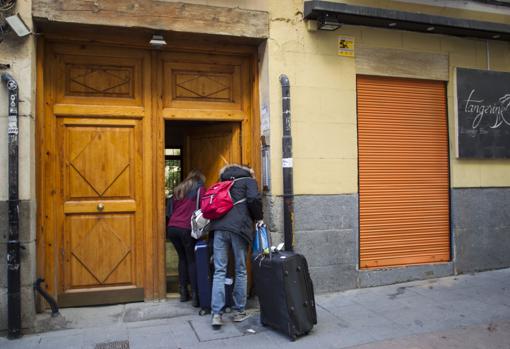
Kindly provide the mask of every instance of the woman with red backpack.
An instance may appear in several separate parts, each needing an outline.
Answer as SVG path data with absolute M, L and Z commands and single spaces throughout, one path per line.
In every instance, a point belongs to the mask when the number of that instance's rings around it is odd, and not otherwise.
M 254 172 L 249 168 L 238 165 L 227 165 L 220 172 L 220 181 L 234 181 L 230 189 L 233 206 L 227 213 L 217 219 L 211 220 L 209 231 L 213 231 L 214 271 L 211 306 L 212 314 L 212 328 L 218 328 L 223 324 L 221 312 L 225 304 L 225 280 L 228 262 L 228 251 L 231 246 L 234 255 L 235 277 L 233 294 L 234 308 L 233 321 L 240 322 L 248 317 L 245 311 L 247 292 L 247 281 L 246 262 L 247 250 L 253 239 L 255 221 L 262 220 L 263 216 L 261 195 L 258 190 L 257 182 L 254 178 Z
M 194 250 L 196 242 L 191 235 L 191 225 L 190 220 L 193 213 L 197 207 L 197 202 L 200 202 L 200 198 L 205 192 L 204 188 L 205 178 L 201 171 L 193 170 L 188 175 L 180 184 L 175 187 L 171 203 L 172 211 L 167 225 L 166 238 L 173 244 L 178 255 L 178 263 L 179 285 L 180 301 L 184 302 L 190 299 L 188 288 L 189 283 L 191 286 L 191 296 L 192 304 L 195 308 L 199 306 L 197 287 L 195 256 Z

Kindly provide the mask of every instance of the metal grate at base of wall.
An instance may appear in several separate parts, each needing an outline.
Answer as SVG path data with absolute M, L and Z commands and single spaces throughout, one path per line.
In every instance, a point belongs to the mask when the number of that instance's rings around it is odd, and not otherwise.
M 124 341 L 117 341 L 101 343 L 96 344 L 95 349 L 128 349 L 130 348 L 128 339 Z

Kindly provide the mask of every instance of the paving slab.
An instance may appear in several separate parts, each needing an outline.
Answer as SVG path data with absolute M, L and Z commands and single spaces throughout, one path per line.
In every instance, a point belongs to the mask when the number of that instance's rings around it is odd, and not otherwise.
M 197 316 L 191 317 L 190 315 L 189 317 L 177 318 L 170 319 L 168 322 L 168 327 L 171 333 L 174 340 L 175 345 L 179 348 L 196 348 L 200 343 L 200 342 L 189 322 Z
M 111 326 L 104 328 L 98 327 L 83 329 L 82 334 L 82 349 L 94 349 L 98 343 L 105 343 L 117 341 L 123 341 L 128 340 L 128 329 L 124 326 Z
M 161 301 L 142 303 L 125 304 L 125 309 L 122 315 L 122 322 L 135 322 L 152 320 L 157 319 L 163 319 L 197 314 L 199 310 L 190 306 L 190 302 L 180 302 L 176 300 L 169 300 L 165 301 Z
M 387 348 L 425 349 L 462 348 L 498 348 L 510 349 L 510 269 L 394 285 L 318 295 L 316 299 L 319 324 L 309 334 L 292 343 L 286 336 L 261 325 L 256 302 L 250 301 L 250 318 L 240 323 L 233 323 L 227 313 L 224 318 L 226 323 L 218 332 L 210 327 L 210 316 L 199 316 L 189 303 L 175 301 L 138 303 L 118 306 L 63 309 L 61 318 L 51 319 L 45 314 L 38 318 L 39 329 L 61 329 L 57 331 L 29 334 L 17 340 L 9 340 L 0 336 L 0 349 L 95 348 L 96 343 L 106 343 L 122 340 L 129 340 L 130 349 L 148 348 L 152 349 L 173 348 L 269 349 L 298 348 L 360 348 L 364 349 Z
M 38 344 L 35 348 L 42 349 L 52 349 L 57 348 L 76 349 L 80 349 L 84 348 L 84 337 L 83 330 L 72 330 L 70 331 L 59 331 L 39 336 Z
M 510 348 L 510 322 L 502 322 L 498 323 L 492 323 L 473 326 L 468 326 L 445 331 L 430 333 L 383 341 L 352 347 L 349 349 L 506 349 Z
M 231 339 L 231 338 L 243 336 L 243 333 L 229 321 L 228 321 L 226 316 L 223 317 L 225 324 L 218 329 L 213 329 L 211 325 L 211 318 L 208 316 L 204 316 L 189 321 L 190 326 L 192 327 L 196 335 L 200 342 L 204 342 L 213 340 L 224 339 Z
M 148 327 L 144 327 L 130 328 L 128 338 L 130 346 L 130 349 L 161 348 L 176 348 L 174 337 L 167 323 L 162 325 L 157 325 Z

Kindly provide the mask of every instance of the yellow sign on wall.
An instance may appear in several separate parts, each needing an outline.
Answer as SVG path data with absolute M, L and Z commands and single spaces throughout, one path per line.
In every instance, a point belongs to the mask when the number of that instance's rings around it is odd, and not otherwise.
M 340 36 L 338 38 L 338 50 L 337 54 L 340 56 L 350 57 L 354 57 L 355 55 L 354 46 L 355 48 L 355 41 L 354 37 Z

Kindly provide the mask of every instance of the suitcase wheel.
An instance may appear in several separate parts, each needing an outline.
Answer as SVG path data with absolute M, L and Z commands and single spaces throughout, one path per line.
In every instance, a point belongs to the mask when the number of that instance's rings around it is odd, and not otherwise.
M 212 312 L 208 309 L 200 309 L 199 314 L 201 316 L 203 316 L 211 313 Z
M 225 307 L 224 310 L 225 313 L 231 313 L 232 311 L 231 307 Z
M 296 334 L 292 334 L 290 338 L 290 339 L 292 342 L 296 341 L 297 337 L 297 335 Z

